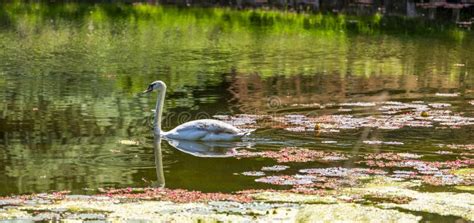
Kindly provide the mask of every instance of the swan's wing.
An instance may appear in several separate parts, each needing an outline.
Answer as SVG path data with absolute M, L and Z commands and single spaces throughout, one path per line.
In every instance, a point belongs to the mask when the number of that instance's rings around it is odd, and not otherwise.
M 174 129 L 169 132 L 173 132 L 177 133 L 184 132 L 188 132 L 193 131 L 198 132 L 203 131 L 209 134 L 209 133 L 216 134 L 227 134 L 236 135 L 241 134 L 244 132 L 237 128 L 227 123 L 218 120 L 208 119 L 204 119 L 200 120 L 197 120 L 188 122 L 178 126 Z
M 218 120 L 206 119 L 201 120 L 197 120 L 185 123 L 168 132 L 163 132 L 162 135 L 163 137 L 172 139 L 189 140 L 214 141 L 232 141 L 243 137 L 249 133 L 244 131 L 224 122 Z

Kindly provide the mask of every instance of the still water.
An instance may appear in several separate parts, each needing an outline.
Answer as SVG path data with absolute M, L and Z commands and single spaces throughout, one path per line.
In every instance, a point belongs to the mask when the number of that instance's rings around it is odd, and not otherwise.
M 352 35 L 341 32 L 274 33 L 256 29 L 232 31 L 204 26 L 164 25 L 145 20 L 137 21 L 44 21 L 39 18 L 19 18 L 13 26 L 1 27 L 0 35 L 0 195 L 69 190 L 75 193 L 93 193 L 100 187 L 139 187 L 152 186 L 157 177 L 154 157 L 151 121 L 156 96 L 139 94 L 153 80 L 164 80 L 168 85 L 163 127 L 167 130 L 185 121 L 209 117 L 241 117 L 232 120 L 240 123 L 244 119 L 239 114 L 294 118 L 302 115 L 313 118 L 341 114 L 362 118 L 383 115 L 377 108 L 344 106 L 340 103 L 373 102 L 382 103 L 386 101 L 429 103 L 449 103 L 448 110 L 464 117 L 474 117 L 474 42 L 469 35 L 461 41 L 430 37 L 417 37 L 390 35 Z M 315 133 L 314 127 L 295 130 L 255 123 L 247 127 L 257 129 L 245 142 L 231 147 L 251 151 L 263 151 L 294 147 L 320 151 L 337 151 L 354 155 L 377 152 L 406 152 L 424 155 L 427 160 L 438 161 L 451 160 L 464 156 L 472 160 L 472 153 L 441 155 L 439 144 L 474 144 L 474 125 L 466 125 L 450 128 L 404 126 L 397 129 L 379 129 L 375 127 L 360 127 Z M 239 174 L 277 164 L 275 160 L 262 158 L 202 157 L 181 151 L 162 141 L 163 169 L 167 187 L 206 191 L 234 191 L 259 188 L 286 188 L 254 181 L 255 177 Z M 286 163 L 290 168 L 283 173 L 292 174 L 303 168 L 361 165 L 350 161 L 340 162 L 322 162 Z M 372 146 L 364 140 L 404 143 Z

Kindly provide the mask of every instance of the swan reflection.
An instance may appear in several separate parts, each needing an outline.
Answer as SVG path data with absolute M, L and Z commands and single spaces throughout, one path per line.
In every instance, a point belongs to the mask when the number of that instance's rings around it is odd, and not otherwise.
M 161 147 L 161 137 L 157 136 L 159 137 L 155 137 L 154 142 L 154 148 L 155 162 L 156 168 L 157 180 L 154 184 L 154 187 L 165 187 L 165 180 L 163 168 L 162 152 Z
M 233 156 L 238 148 L 246 147 L 250 146 L 248 142 L 227 142 L 205 141 L 192 141 L 184 140 L 166 139 L 169 144 L 170 145 L 180 151 L 197 157 L 215 157 L 219 158 L 225 157 L 229 157 Z
M 166 141 L 173 147 L 182 152 L 198 157 L 216 157 L 214 158 L 232 157 L 235 153 L 238 148 L 251 147 L 253 143 L 247 142 L 217 142 L 193 141 L 181 140 L 167 139 Z M 154 141 L 154 151 L 156 171 L 157 177 L 157 181 L 153 183 L 153 186 L 162 188 L 165 187 L 165 179 L 163 167 L 163 162 L 161 144 L 162 138 L 158 136 L 155 136 Z

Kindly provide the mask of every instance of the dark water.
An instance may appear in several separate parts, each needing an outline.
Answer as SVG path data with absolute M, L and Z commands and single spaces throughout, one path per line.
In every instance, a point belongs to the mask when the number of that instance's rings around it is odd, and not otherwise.
M 155 96 L 138 94 L 151 82 L 158 79 L 165 81 L 169 87 L 165 107 L 165 130 L 182 122 L 215 115 L 258 114 L 301 114 L 313 116 L 344 113 L 336 108 L 319 108 L 308 104 L 317 104 L 369 101 L 421 101 L 453 104 L 449 109 L 473 118 L 474 105 L 468 103 L 474 99 L 474 42 L 469 35 L 461 41 L 432 38 L 378 35 L 374 36 L 357 36 L 340 33 L 322 33 L 282 34 L 240 30 L 233 32 L 224 32 L 207 27 L 193 28 L 180 26 L 162 27 L 151 22 L 107 23 L 100 24 L 84 22 L 43 23 L 38 27 L 31 18 L 18 21 L 15 28 L 1 28 L 0 36 L 0 195 L 18 194 L 62 190 L 71 190 L 75 193 L 88 193 L 102 187 L 138 187 L 151 186 L 156 179 L 152 132 L 150 121 L 155 102 Z M 395 151 L 427 154 L 427 159 L 442 160 L 456 158 L 456 154 L 449 156 L 435 154 L 437 144 L 474 144 L 474 130 L 471 124 L 457 129 L 405 128 L 394 130 L 380 130 L 369 128 L 346 130 L 336 133 L 293 132 L 270 129 L 259 131 L 248 139 L 247 147 L 256 151 L 294 146 L 320 150 L 360 153 L 378 151 Z M 210 191 L 233 191 L 245 189 L 275 187 L 270 185 L 254 182 L 255 178 L 234 174 L 276 164 L 270 159 L 203 158 L 184 153 L 162 142 L 166 187 Z M 404 142 L 404 145 L 371 147 L 359 143 L 361 138 Z M 303 168 L 335 166 L 339 164 L 310 162 L 289 164 L 295 170 Z M 356 108 L 346 113 L 362 116 L 375 115 L 377 111 Z M 436 93 L 458 93 L 453 97 L 436 96 Z M 323 144 L 328 140 L 336 140 L 339 144 Z

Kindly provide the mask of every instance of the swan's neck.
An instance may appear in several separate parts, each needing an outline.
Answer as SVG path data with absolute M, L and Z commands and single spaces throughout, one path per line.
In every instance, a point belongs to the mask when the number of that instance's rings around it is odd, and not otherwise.
M 155 134 L 159 136 L 162 134 L 161 126 L 162 118 L 162 114 L 164 102 L 166 91 L 166 84 L 165 86 L 164 84 L 160 86 L 157 98 L 155 111 L 154 128 Z

